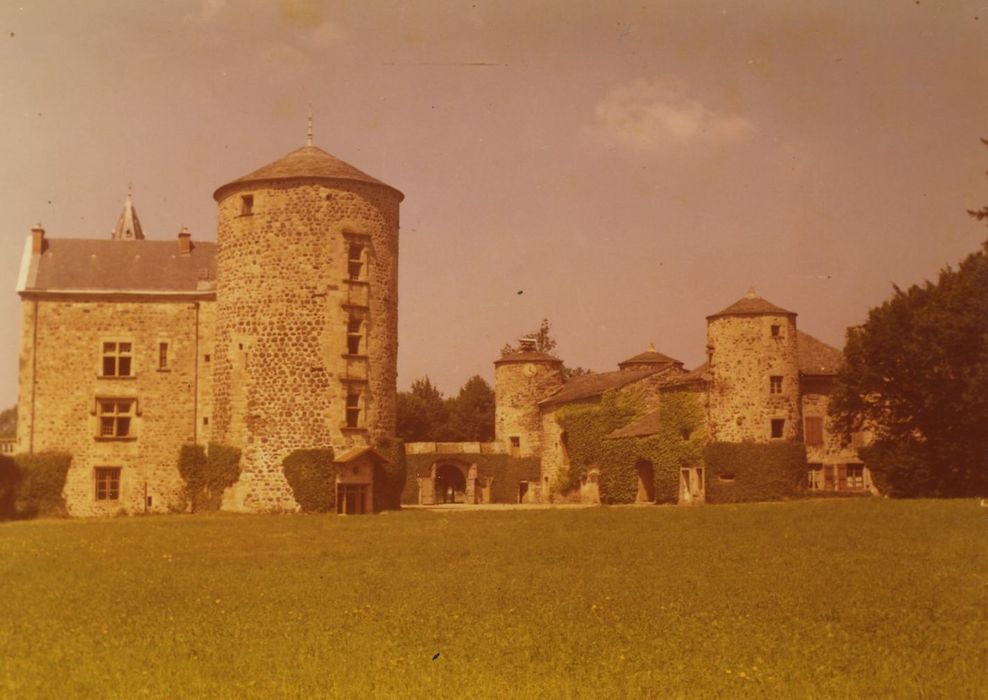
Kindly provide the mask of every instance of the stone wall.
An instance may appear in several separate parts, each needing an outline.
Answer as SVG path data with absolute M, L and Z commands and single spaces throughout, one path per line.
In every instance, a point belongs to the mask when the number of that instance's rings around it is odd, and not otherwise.
M 539 403 L 563 385 L 561 361 L 515 361 L 509 358 L 503 358 L 495 363 L 495 440 L 510 447 L 512 435 L 519 439 L 519 448 L 515 456 L 524 457 L 541 455 L 542 450 L 542 421 Z
M 243 449 L 241 479 L 224 500 L 224 508 L 253 511 L 295 510 L 296 505 L 282 473 L 282 459 L 295 449 L 333 448 L 338 454 L 351 447 L 371 445 L 375 438 L 394 435 L 397 364 L 397 275 L 399 196 L 393 189 L 356 182 L 295 180 L 275 183 L 244 183 L 227 191 L 219 204 L 217 276 L 218 293 L 215 370 L 215 440 Z M 361 278 L 351 282 L 348 272 L 348 247 L 352 241 L 364 246 Z M 346 428 L 347 391 L 360 394 L 360 428 Z M 348 353 L 347 327 L 350 320 L 360 321 L 360 353 Z M 252 214 L 242 214 L 242 195 L 253 196 Z
M 771 420 L 785 419 L 782 439 L 792 441 L 801 439 L 802 434 L 796 325 L 794 317 L 779 314 L 716 317 L 709 320 L 707 332 L 711 379 L 709 409 L 709 426 L 711 438 L 716 441 L 737 442 L 750 440 L 762 442 L 771 440 Z M 773 375 L 782 377 L 781 392 L 771 394 L 770 379 Z M 772 326 L 779 326 L 779 336 L 772 336 Z
M 202 423 L 212 413 L 209 397 L 209 368 L 204 355 L 211 351 L 214 303 L 206 298 L 165 300 L 86 297 L 60 298 L 27 295 L 22 302 L 22 318 L 17 451 L 22 452 L 64 451 L 74 456 L 64 492 L 69 513 L 78 516 L 165 511 L 185 508 L 184 485 L 177 468 L 181 445 L 208 442 L 210 428 Z M 136 404 L 129 437 L 121 439 L 100 437 L 97 399 L 133 399 Z M 131 377 L 102 377 L 102 344 L 106 342 L 130 342 L 134 351 Z M 95 467 L 121 467 L 119 500 L 96 500 L 94 471 Z M 168 343 L 167 367 L 159 367 L 159 343 Z

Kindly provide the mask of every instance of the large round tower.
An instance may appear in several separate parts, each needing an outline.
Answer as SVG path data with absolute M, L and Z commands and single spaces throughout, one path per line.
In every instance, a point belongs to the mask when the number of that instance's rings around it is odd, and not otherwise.
M 495 362 L 495 439 L 506 446 L 512 456 L 525 457 L 541 454 L 542 424 L 539 403 L 560 388 L 564 382 L 562 374 L 562 361 L 546 353 L 535 350 L 534 343 L 523 338 L 521 351 L 504 356 Z
M 213 440 L 242 449 L 241 477 L 225 507 L 253 511 L 293 509 L 296 504 L 282 472 L 282 460 L 295 449 L 332 448 L 339 454 L 348 448 L 372 445 L 375 438 L 394 435 L 397 365 L 397 277 L 400 192 L 310 144 L 218 189 L 213 196 L 218 203 L 218 231 Z
M 711 440 L 727 442 L 785 440 L 793 441 L 800 437 L 801 417 L 796 321 L 796 314 L 780 308 L 756 295 L 752 289 L 744 298 L 718 313 L 708 316 L 707 345 L 711 384 L 709 400 L 709 425 Z

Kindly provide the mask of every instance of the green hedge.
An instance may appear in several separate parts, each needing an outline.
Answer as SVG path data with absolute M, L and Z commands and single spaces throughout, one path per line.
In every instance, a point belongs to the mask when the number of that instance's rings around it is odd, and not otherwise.
M 661 422 L 658 433 L 644 437 L 607 439 L 606 435 L 638 418 L 646 412 L 639 392 L 606 392 L 599 403 L 567 406 L 557 411 L 557 422 L 567 433 L 570 464 L 567 474 L 562 477 L 560 487 L 563 491 L 577 488 L 591 467 L 599 468 L 599 485 L 601 503 L 633 503 L 638 493 L 638 463 L 646 460 L 652 464 L 656 502 L 676 502 L 678 494 L 679 469 L 684 466 L 695 466 L 701 463 L 706 434 L 704 409 L 701 395 L 687 391 L 668 391 L 661 394 Z
M 538 457 L 516 458 L 506 454 L 425 453 L 406 455 L 408 477 L 402 495 L 402 503 L 413 504 L 418 503 L 418 486 L 417 477 L 429 477 L 433 464 L 440 461 L 457 461 L 469 464 L 476 464 L 478 477 L 493 478 L 491 486 L 491 501 L 497 503 L 517 503 L 519 481 L 526 481 L 538 483 L 541 475 L 540 462 Z
M 8 519 L 16 517 L 51 517 L 68 515 L 63 493 L 72 458 L 68 453 L 52 453 L 23 454 L 12 457 L 0 456 L 0 519 Z
M 807 471 L 806 451 L 804 444 L 783 442 L 775 443 L 733 443 L 718 442 L 707 444 L 703 454 L 706 467 L 706 501 L 710 503 L 731 503 L 747 501 L 761 501 L 795 497 L 803 494 Z
M 179 457 L 179 472 L 186 484 L 186 494 L 193 511 L 219 510 L 223 492 L 227 488 L 235 483 L 239 477 L 241 452 L 239 449 L 217 443 L 210 443 L 207 451 L 200 445 L 182 445 Z
M 294 497 L 303 512 L 335 512 L 336 480 L 337 470 L 332 449 L 307 449 L 293 451 L 283 461 L 283 469 L 285 477 L 293 491 Z
M 404 442 L 399 438 L 380 438 L 376 441 L 375 448 L 390 462 L 375 469 L 373 488 L 373 500 L 375 510 L 396 510 L 401 508 L 402 496 L 406 483 L 406 473 L 407 469 Z

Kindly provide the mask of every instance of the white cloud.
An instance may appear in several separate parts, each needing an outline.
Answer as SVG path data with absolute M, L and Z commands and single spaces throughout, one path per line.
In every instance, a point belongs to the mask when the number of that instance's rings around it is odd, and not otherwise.
M 593 124 L 587 128 L 591 134 L 607 143 L 614 143 L 629 149 L 639 151 L 659 150 L 669 146 L 699 143 L 718 143 L 738 141 L 747 137 L 753 130 L 752 123 L 740 115 L 716 112 L 688 94 L 680 83 L 669 79 L 650 80 L 638 79 L 617 86 L 595 106 Z

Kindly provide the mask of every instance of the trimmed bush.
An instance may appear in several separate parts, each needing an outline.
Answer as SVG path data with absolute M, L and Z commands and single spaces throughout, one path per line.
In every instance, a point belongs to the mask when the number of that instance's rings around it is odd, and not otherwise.
M 389 460 L 389 464 L 380 465 L 375 470 L 373 488 L 373 498 L 375 510 L 395 510 L 401 507 L 403 490 L 406 484 L 406 461 L 404 443 L 401 439 L 381 437 L 375 442 L 375 449 Z
M 737 443 L 716 442 L 707 445 L 703 455 L 706 466 L 706 501 L 712 503 L 729 503 L 783 499 L 801 495 L 806 480 L 807 466 L 805 446 L 800 443 L 755 443 L 751 442 Z
M 239 449 L 215 443 L 210 443 L 207 451 L 200 445 L 183 445 L 180 451 L 179 462 L 179 472 L 186 484 L 186 493 L 193 511 L 218 510 L 221 502 L 223 491 L 236 482 L 240 474 L 240 461 L 241 453 Z
M 293 450 L 283 461 L 283 469 L 285 477 L 292 489 L 294 497 L 303 512 L 334 512 L 336 504 L 336 478 L 337 470 L 332 449 Z
M 66 453 L 49 452 L 45 453 L 15 455 L 13 459 L 19 472 L 18 484 L 14 508 L 18 517 L 63 517 L 67 515 L 67 511 L 63 493 L 72 456 Z
M 15 506 L 18 488 L 21 480 L 20 470 L 15 459 L 5 455 L 0 455 L 0 521 L 10 519 L 15 516 Z

